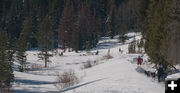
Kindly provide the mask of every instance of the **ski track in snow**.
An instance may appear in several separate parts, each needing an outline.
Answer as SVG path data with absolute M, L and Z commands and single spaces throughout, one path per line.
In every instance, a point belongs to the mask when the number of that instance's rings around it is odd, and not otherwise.
M 13 93 L 62 93 L 60 92 L 67 93 L 164 93 L 165 91 L 164 84 L 162 83 L 158 83 L 157 81 L 147 77 L 144 75 L 139 73 L 135 70 L 137 66 L 136 65 L 131 63 L 131 60 L 139 55 L 140 54 L 127 54 L 128 50 L 128 43 L 133 40 L 134 34 L 135 33 L 129 33 L 128 36 L 129 37 L 125 44 L 119 44 L 116 36 L 115 39 L 110 39 L 106 37 L 102 38 L 99 42 L 99 45 L 90 52 L 96 52 L 97 48 L 99 52 L 99 55 L 94 55 L 80 56 L 80 54 L 86 54 L 85 50 L 80 52 L 81 53 L 68 52 L 64 53 L 64 56 L 55 56 L 51 58 L 52 63 L 49 63 L 49 67 L 47 68 L 36 69 L 32 71 L 26 72 L 18 72 L 17 69 L 17 65 L 19 65 L 15 62 L 14 68 L 16 69 L 14 72 L 15 76 L 15 80 L 13 84 Z M 82 78 L 81 82 L 78 84 L 60 91 L 55 87 L 56 79 L 56 72 L 61 73 L 69 69 L 73 69 L 78 76 L 78 77 Z M 38 51 L 27 51 L 28 55 L 27 60 L 30 64 L 37 64 L 41 66 L 45 66 L 44 65 L 43 61 L 38 61 L 37 55 Z M 83 62 L 86 62 L 88 60 L 98 60 L 99 64 L 91 68 L 85 69 L 81 69 L 82 67 Z M 110 53 L 113 57 L 112 59 L 106 60 L 102 60 L 102 56 L 106 55 L 108 50 L 109 49 L 110 49 Z M 140 40 L 141 36 L 140 34 L 136 34 L 135 38 Z M 123 54 L 119 53 L 119 48 L 123 49 Z

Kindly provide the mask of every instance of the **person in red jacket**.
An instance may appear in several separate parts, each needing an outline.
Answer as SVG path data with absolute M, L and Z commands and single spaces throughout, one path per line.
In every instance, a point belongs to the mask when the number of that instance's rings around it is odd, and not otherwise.
M 142 63 L 142 58 L 139 56 L 137 60 L 137 65 L 141 65 Z

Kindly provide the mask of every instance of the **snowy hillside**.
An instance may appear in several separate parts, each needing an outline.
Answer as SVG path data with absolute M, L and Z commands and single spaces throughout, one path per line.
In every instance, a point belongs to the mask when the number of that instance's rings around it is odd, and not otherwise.
M 163 83 L 159 83 L 155 80 L 140 73 L 136 72 L 137 65 L 134 63 L 132 63 L 133 58 L 137 57 L 142 54 L 128 54 L 128 44 L 132 41 L 134 36 L 137 39 L 141 39 L 140 33 L 128 33 L 128 39 L 124 44 L 118 43 L 117 37 L 114 39 L 110 39 L 106 37 L 102 38 L 99 42 L 98 46 L 90 51 L 92 52 L 87 55 L 86 51 L 82 51 L 79 53 L 69 52 L 65 52 L 63 56 L 56 55 L 50 58 L 52 62 L 49 64 L 48 68 L 43 68 L 44 65 L 44 61 L 39 61 L 37 55 L 38 51 L 27 51 L 28 56 L 27 57 L 27 61 L 31 67 L 34 66 L 34 68 L 38 67 L 40 68 L 35 69 L 25 72 L 19 72 L 17 68 L 18 63 L 15 63 L 14 66 L 15 72 L 14 70 L 15 80 L 13 87 L 14 93 L 59 93 L 59 91 L 66 93 L 164 93 L 165 88 Z M 60 90 L 55 86 L 57 78 L 57 73 L 62 73 L 67 70 L 72 69 L 77 75 L 79 79 L 79 83 L 71 87 Z M 89 61 L 96 62 L 96 64 L 90 68 L 84 69 L 83 64 Z M 108 50 L 110 50 L 111 59 L 105 59 L 104 56 L 107 55 Z M 93 55 L 98 50 L 100 55 Z M 124 51 L 121 53 L 119 52 L 119 48 Z M 144 56 L 144 60 L 147 60 L 147 56 Z

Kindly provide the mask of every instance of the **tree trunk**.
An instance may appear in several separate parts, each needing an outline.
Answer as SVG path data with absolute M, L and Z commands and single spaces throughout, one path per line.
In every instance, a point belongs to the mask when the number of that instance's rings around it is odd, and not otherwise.
M 47 68 L 47 51 L 46 51 L 44 56 L 45 58 L 45 68 Z

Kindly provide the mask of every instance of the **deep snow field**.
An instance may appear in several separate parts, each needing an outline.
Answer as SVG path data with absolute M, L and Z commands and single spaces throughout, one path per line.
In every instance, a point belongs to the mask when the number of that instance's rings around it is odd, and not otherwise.
M 41 67 L 38 69 L 36 69 L 25 72 L 19 72 L 17 67 L 18 63 L 16 61 L 14 64 L 14 69 L 15 81 L 13 85 L 13 93 L 62 93 L 60 92 L 69 93 L 165 93 L 165 87 L 164 83 L 159 83 L 155 80 L 140 73 L 135 70 L 137 66 L 136 63 L 133 63 L 132 60 L 142 54 L 128 54 L 128 44 L 132 41 L 134 36 L 137 40 L 141 38 L 140 33 L 128 33 L 128 39 L 125 44 L 118 43 L 117 37 L 114 39 L 110 39 L 106 37 L 102 38 L 96 48 L 92 49 L 91 52 L 94 53 L 98 50 L 100 55 L 95 55 L 87 54 L 85 50 L 78 53 L 72 52 L 65 52 L 63 56 L 56 55 L 50 58 L 52 62 L 48 64 L 48 68 L 44 68 L 44 62 L 38 59 L 37 55 L 38 51 L 27 51 L 28 56 L 27 57 L 27 62 L 31 65 Z M 57 77 L 57 73 L 61 73 L 70 69 L 74 70 L 74 71 L 79 78 L 80 79 L 80 83 L 66 89 L 60 90 L 55 86 Z M 83 69 L 83 63 L 87 62 L 88 60 L 93 61 L 97 61 L 99 64 L 87 69 Z M 103 59 L 103 55 L 107 55 L 108 49 L 110 49 L 110 55 L 114 57 L 111 59 Z M 143 67 L 149 70 L 155 70 L 147 63 L 143 63 Z M 143 58 L 144 62 L 148 62 L 147 61 L 147 55 L 144 55 Z M 119 48 L 124 51 L 121 53 L 119 52 Z M 61 51 L 63 50 L 58 50 Z

